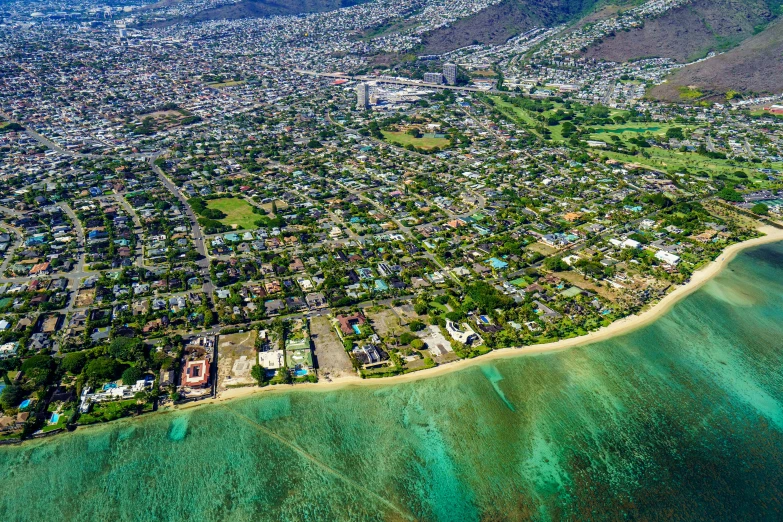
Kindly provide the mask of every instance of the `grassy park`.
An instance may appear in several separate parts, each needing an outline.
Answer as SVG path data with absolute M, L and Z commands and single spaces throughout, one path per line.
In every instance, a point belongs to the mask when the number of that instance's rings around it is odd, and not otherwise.
M 449 146 L 451 142 L 448 138 L 424 137 L 417 138 L 405 132 L 399 131 L 382 131 L 385 140 L 404 147 L 410 145 L 420 149 L 429 150 L 436 148 L 444 148 Z
M 253 212 L 253 208 L 248 202 L 243 199 L 235 198 L 220 198 L 207 201 L 207 208 L 218 210 L 226 214 L 225 218 L 219 220 L 222 224 L 239 229 L 251 229 L 255 228 L 255 222 L 259 219 L 259 215 Z

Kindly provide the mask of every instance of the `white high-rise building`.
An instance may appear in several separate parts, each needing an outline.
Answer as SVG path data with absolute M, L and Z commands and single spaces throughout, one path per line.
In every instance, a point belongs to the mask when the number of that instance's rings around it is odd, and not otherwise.
M 369 84 L 365 83 L 359 83 L 357 86 L 357 106 L 359 110 L 367 110 L 369 107 L 369 103 L 370 93 Z

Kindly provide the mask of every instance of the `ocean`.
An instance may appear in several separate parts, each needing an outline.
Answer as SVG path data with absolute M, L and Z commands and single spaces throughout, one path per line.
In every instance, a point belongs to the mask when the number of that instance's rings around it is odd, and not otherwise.
M 527 520 L 783 520 L 783 244 L 744 250 L 720 275 L 684 299 L 653 324 L 620 337 L 564 351 L 483 362 L 456 372 L 411 382 L 323 391 L 294 390 L 270 393 L 184 411 L 160 413 L 0 449 L 0 512 L 4 521 L 77 520 L 206 521 Z

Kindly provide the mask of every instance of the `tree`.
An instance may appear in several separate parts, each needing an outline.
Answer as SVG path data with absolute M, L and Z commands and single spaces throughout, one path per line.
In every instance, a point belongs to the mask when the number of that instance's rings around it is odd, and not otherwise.
M 758 215 L 760 215 L 765 216 L 769 214 L 769 208 L 763 203 L 756 203 L 751 209 L 752 212 Z
M 282 368 L 278 370 L 278 375 L 280 379 L 280 381 L 284 384 L 291 384 L 293 381 L 292 375 L 287 367 Z
M 116 379 L 122 370 L 122 365 L 110 357 L 100 357 L 90 361 L 84 368 L 84 373 L 88 380 L 94 383 Z
M 251 376 L 257 381 L 260 387 L 266 380 L 266 373 L 264 368 L 257 364 L 252 367 L 251 372 Z
M 131 366 L 125 370 L 122 374 L 122 383 L 125 385 L 130 385 L 134 384 L 143 377 L 143 371 L 137 366 Z
M 742 196 L 739 192 L 734 189 L 730 187 L 725 187 L 717 193 L 718 197 L 726 201 L 733 202 L 740 202 L 744 201 Z
M 426 303 L 417 303 L 414 307 L 414 311 L 415 311 L 417 315 L 426 315 L 428 310 L 428 307 Z
M 24 390 L 19 386 L 11 385 L 5 387 L 0 395 L 0 406 L 6 411 L 18 406 L 24 397 Z
M 80 373 L 86 363 L 87 359 L 86 353 L 82 351 L 77 352 L 72 352 L 65 355 L 61 361 L 60 365 L 61 369 L 72 374 L 76 374 Z
M 412 334 L 408 332 L 404 332 L 401 336 L 400 334 L 399 340 L 401 344 L 411 344 L 411 343 L 416 337 Z
M 110 354 L 117 359 L 125 361 L 131 361 L 143 358 L 144 354 L 142 341 L 137 338 L 119 337 L 112 340 L 109 350 Z
M 549 257 L 544 262 L 544 266 L 547 270 L 554 271 L 568 271 L 570 268 L 568 264 L 560 257 Z
M 414 332 L 423 330 L 425 328 L 425 324 L 423 322 L 419 321 L 414 321 L 409 324 L 409 326 L 410 330 Z
M 410 344 L 412 348 L 419 350 L 423 348 L 424 347 L 424 343 L 421 339 L 416 339 L 412 340 Z
M 41 354 L 28 358 L 23 364 L 21 368 L 22 371 L 29 381 L 33 383 L 35 387 L 45 386 L 51 381 L 54 376 L 55 361 L 51 356 Z
M 684 139 L 683 129 L 679 127 L 670 127 L 666 132 L 666 137 L 670 139 L 676 139 L 680 140 Z

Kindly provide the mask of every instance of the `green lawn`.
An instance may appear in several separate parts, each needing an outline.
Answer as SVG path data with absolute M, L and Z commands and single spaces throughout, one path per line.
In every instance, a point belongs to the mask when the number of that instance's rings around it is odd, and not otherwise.
M 694 152 L 683 152 L 652 147 L 644 150 L 652 157 L 647 158 L 598 149 L 595 152 L 613 159 L 647 166 L 662 171 L 687 169 L 689 172 L 706 171 L 712 176 L 723 174 L 730 176 L 737 171 L 743 171 L 752 179 L 761 177 L 756 170 L 759 166 L 731 165 L 728 160 L 712 159 Z M 612 144 L 611 136 L 618 136 L 624 140 L 647 133 L 659 136 L 664 135 L 670 127 L 679 127 L 691 132 L 700 125 L 656 122 L 628 122 L 621 124 L 599 125 L 588 125 L 594 132 L 590 134 L 589 139 Z M 496 96 L 489 96 L 496 108 L 506 116 L 529 127 L 540 125 L 527 110 L 515 106 Z M 547 127 L 551 134 L 552 141 L 562 142 L 562 124 Z M 612 111 L 612 116 L 628 116 L 621 111 Z M 771 168 L 781 169 L 776 163 Z
M 401 146 L 413 145 L 415 147 L 427 150 L 430 150 L 436 148 L 447 148 L 450 144 L 450 140 L 446 138 L 430 138 L 424 137 L 420 138 L 416 138 L 404 132 L 382 131 L 384 138 L 388 141 Z
M 712 176 L 724 174 L 731 176 L 735 171 L 743 171 L 751 178 L 758 177 L 759 173 L 754 170 L 758 167 L 749 168 L 744 166 L 729 165 L 727 160 L 711 159 L 696 153 L 667 150 L 652 147 L 644 150 L 650 154 L 651 158 L 645 158 L 640 155 L 636 156 L 608 151 L 595 150 L 600 154 L 617 160 L 649 166 L 657 170 L 666 171 L 672 168 L 677 169 L 688 169 L 692 174 L 702 170 L 707 172 Z M 773 168 L 777 168 L 774 164 Z
M 434 308 L 438 310 L 443 313 L 447 313 L 448 311 L 447 307 L 446 306 L 435 301 L 431 301 L 430 303 L 429 301 L 429 306 Z
M 535 127 L 540 124 L 540 123 L 531 116 L 528 111 L 505 101 L 500 96 L 490 96 L 490 98 L 497 108 L 502 112 L 514 118 L 519 119 L 527 125 L 531 127 Z
M 253 208 L 247 201 L 237 198 L 221 198 L 207 201 L 208 208 L 220 210 L 227 216 L 219 221 L 225 225 L 231 226 L 237 229 L 251 229 L 256 228 L 255 223 L 261 216 L 253 212 Z

